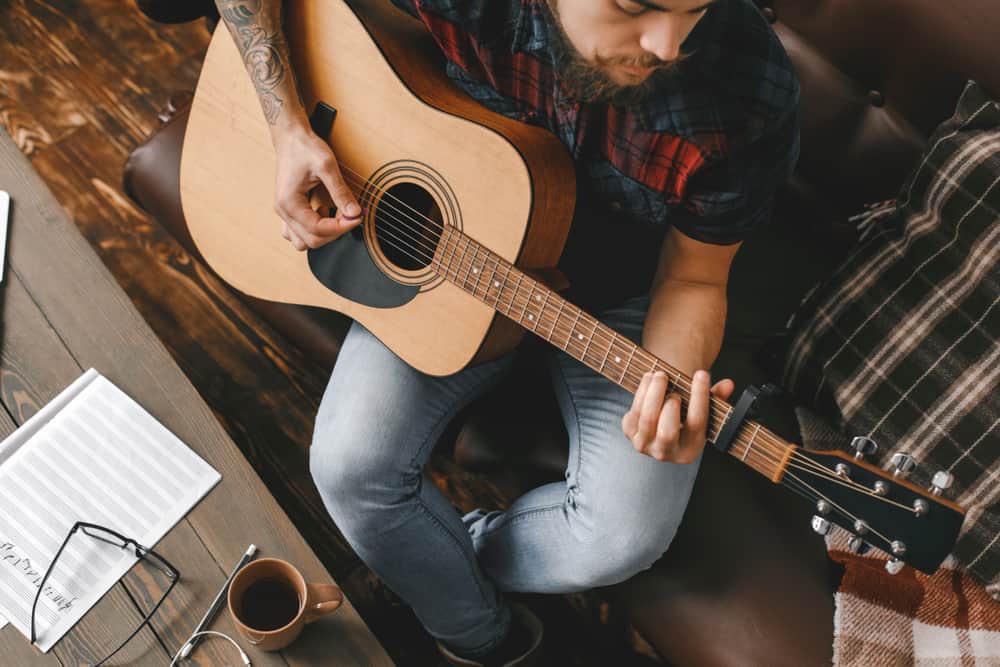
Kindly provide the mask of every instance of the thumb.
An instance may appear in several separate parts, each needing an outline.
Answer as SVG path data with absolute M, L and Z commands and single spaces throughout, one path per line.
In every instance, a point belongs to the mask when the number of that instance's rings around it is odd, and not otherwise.
M 733 392 L 735 388 L 734 382 L 730 379 L 724 379 L 715 384 L 710 390 L 712 395 L 726 401 Z
M 329 193 L 334 205 L 337 210 L 335 217 L 329 227 L 329 231 L 343 232 L 358 224 L 361 220 L 361 209 L 350 189 L 343 178 L 338 165 L 334 165 L 333 167 L 318 174 L 322 183 Z M 328 218 L 324 218 L 324 226 L 332 221 Z

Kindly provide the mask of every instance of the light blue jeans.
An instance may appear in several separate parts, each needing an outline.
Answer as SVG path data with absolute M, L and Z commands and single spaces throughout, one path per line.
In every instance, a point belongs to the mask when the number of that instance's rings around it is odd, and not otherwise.
M 632 395 L 554 347 L 549 352 L 551 376 L 569 436 L 569 458 L 564 482 L 545 484 L 523 495 L 505 511 L 475 511 L 462 517 L 423 472 L 433 447 L 456 412 L 494 385 L 510 367 L 514 352 L 445 377 L 426 376 L 402 361 L 356 321 L 349 329 L 317 414 L 310 458 L 311 473 L 331 517 L 364 562 L 411 607 L 430 634 L 470 658 L 492 649 L 507 633 L 511 613 L 500 592 L 566 593 L 617 583 L 649 567 L 669 548 L 688 501 L 699 464 L 681 465 L 661 462 L 637 452 L 621 430 L 621 419 L 632 403 Z M 650 300 L 641 295 L 599 314 L 601 321 L 638 343 Z

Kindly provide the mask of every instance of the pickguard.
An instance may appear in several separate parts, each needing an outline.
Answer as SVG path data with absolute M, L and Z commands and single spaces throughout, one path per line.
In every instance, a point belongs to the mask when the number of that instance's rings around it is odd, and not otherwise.
M 318 248 L 307 250 L 309 266 L 314 276 L 327 288 L 345 298 L 364 305 L 377 308 L 396 308 L 412 300 L 420 290 L 420 285 L 402 284 L 386 276 L 373 261 L 364 240 L 362 229 L 360 225 L 340 237 Z

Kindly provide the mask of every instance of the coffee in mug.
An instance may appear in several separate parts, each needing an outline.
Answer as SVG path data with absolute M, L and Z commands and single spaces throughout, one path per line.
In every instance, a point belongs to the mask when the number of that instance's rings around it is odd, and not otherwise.
M 280 559 L 263 558 L 251 562 L 239 570 L 231 582 L 228 594 L 228 608 L 237 627 L 250 643 L 263 650 L 277 650 L 285 647 L 298 637 L 304 625 L 336 610 L 344 600 L 340 588 L 332 584 L 307 584 L 302 575 L 294 566 Z

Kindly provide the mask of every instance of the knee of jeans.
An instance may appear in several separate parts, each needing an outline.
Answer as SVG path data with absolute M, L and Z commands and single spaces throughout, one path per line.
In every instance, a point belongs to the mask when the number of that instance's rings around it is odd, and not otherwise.
M 310 473 L 331 516 L 338 525 L 351 521 L 362 521 L 382 507 L 399 503 L 402 499 L 418 490 L 420 477 L 419 470 L 407 475 L 401 468 L 401 462 L 394 458 L 391 451 L 374 447 L 371 439 L 344 428 L 326 437 L 315 437 L 310 450 Z
M 574 571 L 575 588 L 582 590 L 619 583 L 640 572 L 647 570 L 666 553 L 677 531 L 678 521 L 665 521 L 653 514 L 641 523 L 633 521 L 611 521 L 593 529 L 585 541 L 580 544 L 578 554 L 569 560 Z

